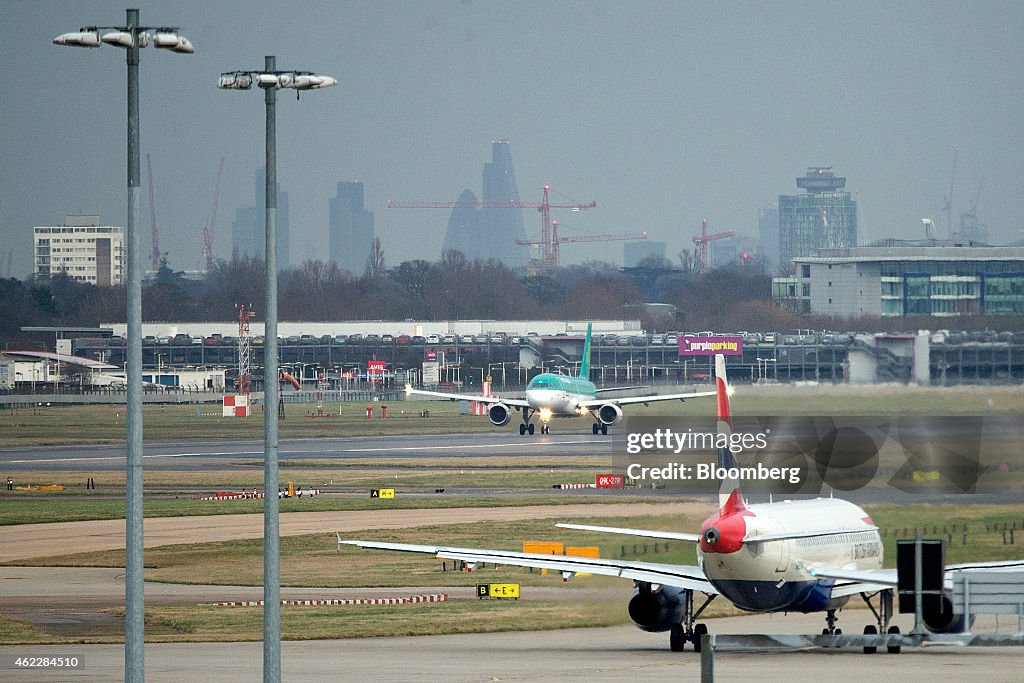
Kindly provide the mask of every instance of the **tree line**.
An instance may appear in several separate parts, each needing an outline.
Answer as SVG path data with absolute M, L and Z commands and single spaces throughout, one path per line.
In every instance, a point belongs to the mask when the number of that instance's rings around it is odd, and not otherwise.
M 771 278 L 763 269 L 732 265 L 701 273 L 660 259 L 649 259 L 632 268 L 620 268 L 599 261 L 538 272 L 515 272 L 497 260 L 468 260 L 461 252 L 447 251 L 439 261 L 411 260 L 387 269 L 381 251 L 360 277 L 340 269 L 335 263 L 312 259 L 279 274 L 279 320 L 286 321 L 513 319 L 639 319 L 646 330 L 784 331 L 798 328 L 889 331 L 956 326 L 965 329 L 1020 329 L 1020 319 L 923 319 L 886 318 L 850 320 L 800 317 L 775 305 L 771 299 Z M 0 342 L 6 349 L 53 340 L 51 335 L 30 335 L 19 331 L 24 326 L 89 326 L 126 321 L 125 287 L 97 287 L 60 274 L 50 278 L 0 279 Z M 264 264 L 259 258 L 219 259 L 202 279 L 189 279 L 163 262 L 155 276 L 143 286 L 143 319 L 147 322 L 222 322 L 236 319 L 236 304 L 252 304 L 260 321 L 265 297 Z M 651 303 L 668 304 L 660 307 L 645 306 Z

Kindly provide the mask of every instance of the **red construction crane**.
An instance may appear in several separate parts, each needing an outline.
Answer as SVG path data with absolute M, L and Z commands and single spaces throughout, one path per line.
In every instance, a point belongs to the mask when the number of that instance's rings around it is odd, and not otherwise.
M 551 221 L 552 226 L 550 243 L 551 247 L 550 252 L 551 256 L 549 261 L 542 260 L 542 265 L 560 267 L 560 244 L 565 243 L 594 242 L 613 241 L 647 240 L 647 232 L 627 234 L 607 234 L 572 236 L 558 236 L 558 221 Z M 517 240 L 517 245 L 542 245 L 545 243 L 541 240 Z
M 545 185 L 543 189 L 543 197 L 541 202 L 509 200 L 505 201 L 487 202 L 480 201 L 472 202 L 400 202 L 388 200 L 387 208 L 435 208 L 439 209 L 472 208 L 504 209 L 513 208 L 536 208 L 541 214 L 542 231 L 540 241 L 533 242 L 517 240 L 517 244 L 540 244 L 542 248 L 541 262 L 545 265 L 558 265 L 557 258 L 557 245 L 552 239 L 552 223 L 549 212 L 553 208 L 577 211 L 596 207 L 596 201 L 592 201 L 586 204 L 569 204 L 565 205 L 551 204 L 549 200 L 549 193 L 550 185 Z
M 159 238 L 155 215 L 154 192 L 151 159 L 147 152 L 148 187 L 151 223 L 151 238 L 152 242 L 151 263 L 152 268 L 155 272 L 159 267 L 160 257 Z
M 207 273 L 212 269 L 213 261 L 212 247 L 217 210 L 219 198 L 221 178 L 223 167 L 224 157 L 221 157 L 216 179 L 210 220 L 207 226 L 203 230 L 203 253 Z
M 707 220 L 703 218 L 701 236 L 692 236 L 692 241 L 698 247 L 699 253 L 699 262 L 701 270 L 708 270 L 710 265 L 709 258 L 709 251 L 708 246 L 710 242 L 732 237 L 736 234 L 731 230 L 710 234 L 707 231 Z

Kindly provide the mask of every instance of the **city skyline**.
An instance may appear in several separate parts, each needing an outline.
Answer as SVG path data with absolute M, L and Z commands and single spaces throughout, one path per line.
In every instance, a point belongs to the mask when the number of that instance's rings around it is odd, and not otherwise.
M 521 201 L 538 201 L 545 183 L 563 201 L 598 201 L 595 210 L 558 217 L 561 235 L 648 231 L 673 260 L 705 218 L 717 229 L 756 235 L 758 211 L 792 190 L 792 179 L 811 166 L 834 166 L 847 178 L 857 203 L 859 243 L 887 237 L 923 238 L 922 217 L 932 217 L 939 237 L 974 205 L 994 245 L 1021 239 L 1024 141 L 1019 134 L 1023 15 L 1010 1 L 968 7 L 954 2 L 858 3 L 696 3 L 624 7 L 612 2 L 507 3 L 451 0 L 423 3 L 185 2 L 173 5 L 139 2 L 142 23 L 179 25 L 198 52 L 181 58 L 144 50 L 141 67 L 141 151 L 152 155 L 161 246 L 177 269 L 195 269 L 202 264 L 202 229 L 209 217 L 218 160 L 226 157 L 213 254 L 231 256 L 231 219 L 239 208 L 252 205 L 251 174 L 262 162 L 262 110 L 221 98 L 215 87 L 217 74 L 276 55 L 281 68 L 309 69 L 336 77 L 341 85 L 296 106 L 292 98 L 279 98 L 279 182 L 290 191 L 292 264 L 323 254 L 329 241 L 327 202 L 339 177 L 360 178 L 389 265 L 441 251 L 448 213 L 386 210 L 386 201 L 452 201 L 477 181 L 488 143 L 511 140 Z M 121 24 L 125 4 L 100 0 L 70 4 L 44 1 L 6 3 L 0 50 L 19 68 L 5 71 L 0 194 L 0 252 L 14 248 L 14 275 L 30 273 L 33 226 L 58 224 L 68 214 L 99 214 L 112 225 L 124 225 L 124 54 L 114 47 L 78 51 L 49 43 L 58 34 L 92 24 Z M 621 262 L 622 244 L 604 243 L 563 250 L 563 262 L 597 259 Z M 958 159 L 950 212 L 943 212 L 956 148 Z M 539 238 L 537 220 L 524 211 L 526 238 Z

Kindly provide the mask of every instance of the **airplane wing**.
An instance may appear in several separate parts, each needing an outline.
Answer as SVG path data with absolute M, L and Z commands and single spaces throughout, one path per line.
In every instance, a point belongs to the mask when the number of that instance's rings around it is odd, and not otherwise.
M 610 403 L 619 405 L 623 405 L 641 403 L 645 404 L 654 402 L 672 400 L 683 400 L 702 397 L 715 396 L 717 392 L 713 391 L 707 392 L 697 392 L 674 394 L 654 394 L 642 396 L 630 396 L 626 397 L 593 399 L 581 402 L 580 406 L 586 408 L 596 407 Z
M 529 407 L 528 401 L 521 399 L 502 398 L 494 396 L 485 397 L 480 395 L 461 394 L 431 391 L 417 390 L 407 386 L 406 391 L 407 396 L 427 396 L 435 398 L 442 398 L 450 400 L 461 400 L 481 402 L 489 404 L 500 403 L 510 406 L 517 407 Z
M 651 387 L 644 385 L 638 385 L 636 386 L 613 387 L 605 388 L 595 389 L 595 393 L 601 393 L 619 391 L 642 389 L 648 389 Z
M 465 561 L 471 572 L 479 562 L 515 566 L 540 568 L 561 572 L 564 581 L 569 581 L 577 572 L 620 577 L 633 580 L 694 590 L 710 595 L 718 592 L 707 580 L 699 567 L 687 565 L 676 565 L 572 556 L 535 554 L 510 551 L 354 540 L 342 540 L 339 533 L 338 544 L 351 545 L 363 548 L 430 554 L 438 558 Z
M 875 570 L 846 570 L 838 568 L 824 567 L 811 569 L 810 575 L 821 578 L 831 578 L 843 582 L 855 582 L 861 585 L 880 586 L 884 588 L 891 588 L 897 586 L 897 571 L 894 567 Z M 945 581 L 948 587 L 952 587 L 951 578 L 951 573 L 955 571 L 1006 570 L 1024 567 L 1024 560 L 1013 560 L 1009 561 L 997 561 L 950 564 L 945 567 Z M 850 593 L 859 592 L 851 589 Z M 868 590 L 876 590 L 874 587 Z M 834 590 L 833 595 L 837 595 Z
M 699 542 L 700 538 L 699 534 L 688 533 L 625 528 L 586 525 L 567 523 L 555 523 L 556 527 L 578 530 L 627 535 L 642 537 L 684 541 L 691 542 Z

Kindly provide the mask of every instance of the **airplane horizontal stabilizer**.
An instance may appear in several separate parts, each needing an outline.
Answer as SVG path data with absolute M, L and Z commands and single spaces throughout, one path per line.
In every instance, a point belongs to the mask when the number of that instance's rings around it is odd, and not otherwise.
M 651 530 L 611 527 L 575 524 L 567 523 L 557 523 L 555 527 L 570 529 L 606 533 L 610 533 L 641 537 L 692 542 L 699 542 L 700 538 L 699 534 Z
M 877 526 L 862 526 L 853 528 L 835 528 L 818 530 L 757 534 L 753 534 L 744 538 L 743 543 L 752 543 L 807 538 L 811 538 L 834 535 L 859 533 L 869 531 L 877 530 Z

